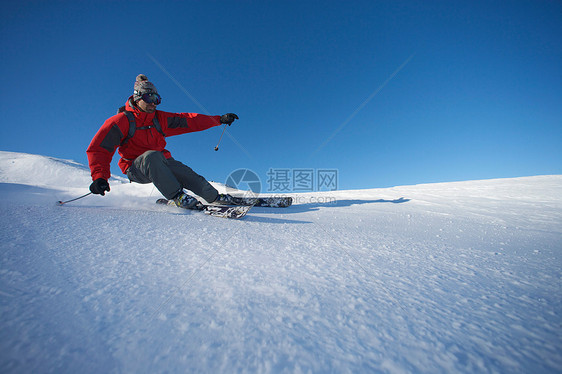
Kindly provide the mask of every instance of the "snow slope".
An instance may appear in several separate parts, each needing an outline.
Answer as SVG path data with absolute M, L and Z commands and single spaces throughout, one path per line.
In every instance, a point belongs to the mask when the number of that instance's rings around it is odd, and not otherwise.
M 555 373 L 562 368 L 562 176 L 545 176 L 294 195 L 298 203 L 288 209 L 254 208 L 243 221 L 226 220 L 153 204 L 160 195 L 151 185 L 131 184 L 120 178 L 111 181 L 112 191 L 104 197 L 91 196 L 60 207 L 54 202 L 85 194 L 90 181 L 87 168 L 71 161 L 0 151 L 0 373 L 160 373 L 164 372 L 411 373 Z

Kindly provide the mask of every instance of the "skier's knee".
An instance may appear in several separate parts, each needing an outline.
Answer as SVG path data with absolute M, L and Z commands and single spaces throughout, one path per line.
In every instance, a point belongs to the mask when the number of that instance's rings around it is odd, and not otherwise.
M 165 161 L 165 158 L 162 152 L 156 151 L 146 151 L 142 156 L 147 163 L 151 164 L 155 162 L 161 162 Z

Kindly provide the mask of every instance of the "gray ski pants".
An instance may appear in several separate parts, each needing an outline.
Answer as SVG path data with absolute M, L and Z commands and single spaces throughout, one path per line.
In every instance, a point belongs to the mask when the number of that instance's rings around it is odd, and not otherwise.
M 158 151 L 147 151 L 135 159 L 127 171 L 127 175 L 130 181 L 143 184 L 154 183 L 155 187 L 168 199 L 172 199 L 185 188 L 191 191 L 204 199 L 208 202 L 213 202 L 218 197 L 218 191 L 203 177 L 194 172 L 191 168 L 172 158 L 166 159 L 162 153 Z

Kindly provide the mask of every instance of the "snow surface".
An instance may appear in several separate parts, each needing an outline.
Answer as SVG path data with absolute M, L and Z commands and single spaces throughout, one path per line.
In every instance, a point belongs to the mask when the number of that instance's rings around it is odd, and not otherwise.
M 94 195 L 60 207 L 54 202 L 86 194 L 90 179 L 87 167 L 73 162 L 35 155 L 0 152 L 1 255 L 0 260 L 0 373 L 160 373 L 164 372 L 411 373 L 554 373 L 562 368 L 562 185 L 561 175 L 421 185 L 369 190 L 327 192 L 295 195 L 296 204 L 288 209 L 254 208 L 242 221 L 227 220 L 153 204 L 160 195 L 151 185 L 129 184 L 123 177 L 111 180 L 111 192 L 104 197 Z

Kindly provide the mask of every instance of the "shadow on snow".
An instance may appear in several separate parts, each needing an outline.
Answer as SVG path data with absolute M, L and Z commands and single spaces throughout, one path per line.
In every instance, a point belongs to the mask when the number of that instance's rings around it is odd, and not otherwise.
M 284 215 L 302 213 L 320 210 L 320 208 L 345 207 L 355 205 L 379 203 L 389 203 L 396 204 L 405 203 L 411 200 L 403 197 L 392 200 L 383 199 L 371 200 L 336 200 L 332 202 L 318 203 L 306 203 L 293 205 L 287 208 L 277 208 L 257 207 L 253 208 L 250 214 L 244 218 L 245 221 L 256 222 L 280 224 L 298 224 L 313 223 L 310 221 L 306 221 L 287 219 L 280 217 L 276 218 L 272 217 L 262 217 L 251 214 L 254 213 L 263 213 L 280 214 Z

